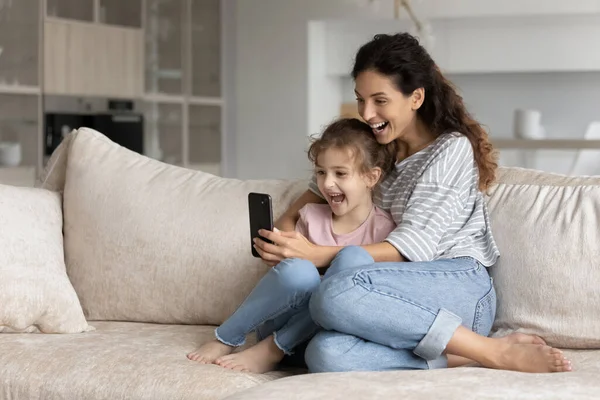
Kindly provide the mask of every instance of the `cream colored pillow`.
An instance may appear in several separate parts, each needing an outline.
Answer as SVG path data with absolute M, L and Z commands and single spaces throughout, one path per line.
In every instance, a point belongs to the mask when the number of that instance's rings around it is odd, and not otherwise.
M 209 174 L 165 164 L 137 154 L 115 144 L 99 133 L 88 129 L 80 129 L 72 140 L 67 161 L 66 182 L 64 190 L 65 252 L 68 273 L 89 320 L 116 320 L 192 324 L 220 324 L 232 313 L 268 269 L 265 263 L 251 256 L 247 194 L 253 191 L 271 193 L 274 203 L 274 213 L 278 216 L 307 186 L 307 182 L 263 181 L 244 181 L 220 178 Z
M 600 348 L 600 217 L 600 177 L 573 178 L 529 170 L 511 168 L 501 170 L 498 184 L 493 190 L 489 199 L 492 229 L 501 253 L 499 263 L 491 269 L 498 296 L 498 308 L 493 335 L 498 336 L 516 330 L 540 335 L 551 345 L 567 348 Z
M 46 190 L 30 188 L 22 188 L 0 185 L 0 332 L 76 333 L 92 329 L 87 324 L 75 292 L 66 274 L 63 252 L 62 215 L 60 195 Z

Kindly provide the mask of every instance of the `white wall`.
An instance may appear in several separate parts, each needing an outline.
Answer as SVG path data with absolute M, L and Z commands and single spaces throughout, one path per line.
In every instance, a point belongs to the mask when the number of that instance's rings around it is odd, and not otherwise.
M 236 136 L 237 128 L 237 110 L 236 106 L 237 90 L 236 74 L 237 54 L 237 0 L 221 0 L 221 17 L 222 53 L 221 57 L 222 65 L 222 74 L 223 78 L 222 95 L 225 101 L 222 110 L 222 149 L 220 171 L 220 175 L 224 177 L 235 177 L 237 174 L 237 140 Z
M 308 101 L 307 105 L 308 109 L 308 125 L 306 134 L 311 137 L 320 134 L 323 130 L 325 126 L 332 122 L 339 114 L 339 105 L 343 103 L 342 97 L 344 81 L 327 73 L 328 66 L 327 62 L 328 60 L 327 29 L 328 23 L 321 21 L 313 21 L 309 22 L 308 37 Z
M 354 20 L 359 28 L 366 18 L 392 18 L 391 5 L 394 0 L 386 0 L 378 9 L 359 7 L 360 0 L 236 0 L 235 45 L 236 70 L 234 78 L 237 92 L 233 107 L 235 111 L 235 133 L 228 128 L 228 135 L 234 135 L 237 151 L 237 172 L 235 176 L 242 179 L 259 178 L 292 178 L 309 176 L 309 167 L 305 152 L 309 127 L 309 109 L 308 54 L 309 20 Z M 416 2 L 420 13 L 429 17 L 467 17 L 497 15 L 576 14 L 600 11 L 600 0 L 580 0 L 568 2 L 560 0 L 421 0 Z M 225 98 L 226 102 L 231 103 L 232 99 Z
M 335 0 L 237 0 L 237 44 L 236 98 L 237 177 L 242 179 L 265 178 L 292 178 L 308 176 L 310 168 L 305 151 L 307 142 L 308 120 L 308 22 L 312 20 L 339 18 L 354 18 L 372 11 L 355 6 L 355 1 Z
M 426 38 L 422 38 L 421 42 L 427 49 L 442 71 L 456 73 L 528 72 L 579 71 L 600 71 L 600 51 L 590 51 L 592 46 L 600 40 L 600 13 L 580 15 L 533 15 L 484 16 L 430 19 L 429 23 L 434 39 L 432 44 Z M 357 49 L 377 33 L 394 33 L 400 31 L 414 31 L 413 25 L 407 21 L 378 20 L 376 21 L 364 21 L 358 26 L 353 21 L 328 21 L 326 30 L 327 54 L 327 72 L 332 75 L 347 76 Z

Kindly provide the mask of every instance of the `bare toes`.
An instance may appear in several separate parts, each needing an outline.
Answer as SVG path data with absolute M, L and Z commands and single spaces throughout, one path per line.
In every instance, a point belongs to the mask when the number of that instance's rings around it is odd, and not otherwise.
M 571 370 L 571 362 L 565 358 L 563 352 L 558 349 L 552 348 L 550 351 L 550 356 L 554 359 L 551 365 L 551 369 L 555 372 L 566 372 Z
M 221 366 L 228 369 L 232 369 L 235 365 L 236 364 L 232 361 L 225 361 L 225 362 L 218 364 Z
M 225 355 L 220 357 L 215 360 L 218 363 L 222 363 L 228 361 L 229 361 L 235 358 L 235 355 Z
M 571 371 L 572 368 L 570 364 L 563 364 L 561 363 L 560 365 L 556 365 L 552 367 L 552 371 L 555 372 L 567 372 Z
M 561 372 L 564 371 L 571 371 L 572 368 L 570 360 L 564 359 L 560 365 L 558 367 Z
M 218 359 L 214 361 L 214 364 L 221 365 L 219 366 L 224 366 L 227 362 L 227 360 L 224 360 Z
M 562 366 L 564 364 L 564 360 L 560 359 L 555 359 L 554 362 L 554 366 Z

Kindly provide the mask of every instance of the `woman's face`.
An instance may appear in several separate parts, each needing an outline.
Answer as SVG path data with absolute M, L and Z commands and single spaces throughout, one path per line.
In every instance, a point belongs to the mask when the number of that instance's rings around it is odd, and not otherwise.
M 424 90 L 419 89 L 407 96 L 397 89 L 392 80 L 384 75 L 372 70 L 366 70 L 358 75 L 355 80 L 355 92 L 357 100 L 359 115 L 370 125 L 377 140 L 381 144 L 386 144 L 403 137 L 410 128 L 415 126 L 417 115 L 416 110 L 422 105 Z

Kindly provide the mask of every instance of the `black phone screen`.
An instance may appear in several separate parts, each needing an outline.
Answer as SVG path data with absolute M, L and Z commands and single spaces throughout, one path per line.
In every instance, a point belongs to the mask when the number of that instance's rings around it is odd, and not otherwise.
M 253 239 L 258 237 L 270 243 L 270 241 L 260 236 L 257 232 L 261 229 L 272 231 L 273 229 L 273 222 L 272 201 L 270 195 L 262 193 L 249 193 L 248 197 L 249 215 L 250 221 L 251 247 L 252 253 L 254 257 L 260 257 L 255 248 L 254 247 Z

